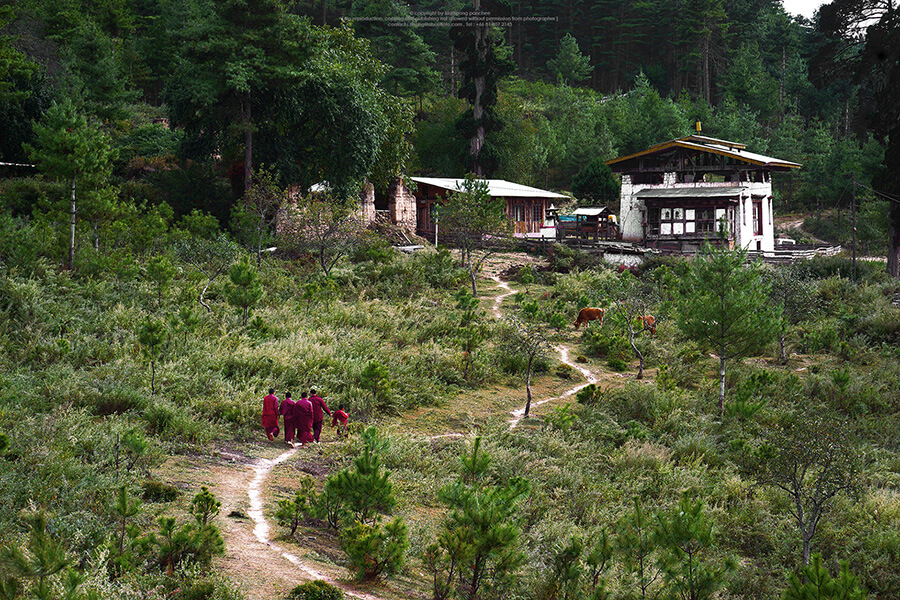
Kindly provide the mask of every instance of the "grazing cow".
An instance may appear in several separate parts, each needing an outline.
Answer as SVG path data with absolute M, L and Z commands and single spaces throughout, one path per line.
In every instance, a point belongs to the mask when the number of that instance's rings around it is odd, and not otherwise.
M 652 337 L 655 334 L 656 320 L 653 315 L 645 315 L 638 317 L 642 324 L 644 330 L 649 330 Z
M 582 308 L 580 311 L 574 324 L 577 331 L 581 324 L 596 320 L 599 320 L 601 326 L 602 326 L 605 312 L 604 309 L 598 308 Z

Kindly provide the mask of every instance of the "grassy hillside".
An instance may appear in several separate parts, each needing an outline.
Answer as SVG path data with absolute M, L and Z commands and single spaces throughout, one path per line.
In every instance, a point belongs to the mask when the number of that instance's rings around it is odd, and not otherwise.
M 375 447 L 397 503 L 384 522 L 402 515 L 409 531 L 404 564 L 396 575 L 384 575 L 366 590 L 382 597 L 432 597 L 434 574 L 445 572 L 424 560 L 452 510 L 447 491 L 458 483 L 479 492 L 510 490 L 524 477 L 530 490 L 516 499 L 507 523 L 515 529 L 506 564 L 493 558 L 483 597 L 526 598 L 590 597 L 604 586 L 612 598 L 640 597 L 641 578 L 634 575 L 636 505 L 647 519 L 646 558 L 646 592 L 674 594 L 683 560 L 674 537 L 662 535 L 689 503 L 700 503 L 697 527 L 711 527 L 711 537 L 697 537 L 694 558 L 723 598 L 778 598 L 801 559 L 801 539 L 788 494 L 765 482 L 781 439 L 808 440 L 820 416 L 853 453 L 852 486 L 828 503 L 811 544 L 833 574 L 844 559 L 874 598 L 892 598 L 900 588 L 895 562 L 900 548 L 900 466 L 897 419 L 900 396 L 900 313 L 890 302 L 900 289 L 863 265 L 859 283 L 844 278 L 844 259 L 813 261 L 799 275 L 813 290 L 808 312 L 788 328 L 789 361 L 781 366 L 774 342 L 768 352 L 729 368 L 726 411 L 717 412 L 717 363 L 681 337 L 677 325 L 677 282 L 688 266 L 680 261 L 649 265 L 640 278 L 659 292 L 657 335 L 636 337 L 648 364 L 645 380 L 634 380 L 634 358 L 615 317 L 576 334 L 570 325 L 580 304 L 610 305 L 602 293 L 620 274 L 601 268 L 572 268 L 581 258 L 556 254 L 532 284 L 509 282 L 518 293 L 503 300 L 500 312 L 539 323 L 549 342 L 535 366 L 534 399 L 556 398 L 585 382 L 574 368 L 561 364 L 554 346 L 563 345 L 600 379 L 596 387 L 534 407 L 532 416 L 510 429 L 508 412 L 524 405 L 524 357 L 503 346 L 499 321 L 492 314 L 496 283 L 482 279 L 478 307 L 467 315 L 459 291 L 467 285 L 450 254 L 429 252 L 386 260 L 343 263 L 334 273 L 334 287 L 323 284 L 312 264 L 268 258 L 259 271 L 265 292 L 245 328 L 238 310 L 228 304 L 227 277 L 214 281 L 206 295 L 211 313 L 196 301 L 205 280 L 172 256 L 176 275 L 162 290 L 148 275 L 148 264 L 139 261 L 126 273 L 71 273 L 39 261 L 30 273 L 5 267 L 0 278 L 0 373 L 0 428 L 9 439 L 0 466 L 0 542 L 7 548 L 23 547 L 29 539 L 23 516 L 39 509 L 49 514 L 46 532 L 85 580 L 79 593 L 97 592 L 102 597 L 143 598 L 153 588 L 177 598 L 240 598 L 239 585 L 216 570 L 215 543 L 205 538 L 180 556 L 170 574 L 158 515 L 175 516 L 178 527 L 200 517 L 195 498 L 207 481 L 165 480 L 172 461 L 210 453 L 223 445 L 271 456 L 258 423 L 262 396 L 270 386 L 282 391 L 318 387 L 333 408 L 344 402 L 353 422 L 377 427 L 381 442 Z M 306 513 L 294 537 L 279 529 L 282 541 L 303 548 L 311 535 L 325 541 L 318 558 L 335 567 L 347 566 L 341 542 L 320 513 Z M 315 491 L 359 456 L 365 445 L 358 432 L 351 443 L 328 443 L 311 474 Z M 293 464 L 285 462 L 265 499 L 265 513 L 273 519 L 278 500 L 292 498 L 302 479 Z M 475 478 L 459 459 L 471 455 L 476 435 L 491 463 Z M 138 336 L 148 319 L 162 324 L 165 334 L 156 354 Z M 134 515 L 116 508 L 120 490 L 145 502 Z M 374 391 L 365 373 L 374 362 L 386 372 Z M 605 538 L 611 550 L 602 565 L 589 556 Z M 16 578 L 27 592 L 38 580 L 18 574 Z M 566 326 L 559 332 L 547 321 L 564 314 Z M 474 326 L 480 335 L 466 347 L 461 341 Z M 62 573 L 47 576 L 62 594 Z M 6 562 L 6 578 L 18 573 Z M 303 296 L 315 281 L 317 294 Z

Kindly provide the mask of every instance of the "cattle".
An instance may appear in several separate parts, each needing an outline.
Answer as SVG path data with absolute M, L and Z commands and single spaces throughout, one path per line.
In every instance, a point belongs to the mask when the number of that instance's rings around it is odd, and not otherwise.
M 602 326 L 605 312 L 604 309 L 598 308 L 584 308 L 579 311 L 578 316 L 574 324 L 577 331 L 581 324 L 596 320 L 599 320 L 601 326 Z
M 655 333 L 656 323 L 656 318 L 652 315 L 645 315 L 638 317 L 644 330 L 649 330 L 652 337 Z

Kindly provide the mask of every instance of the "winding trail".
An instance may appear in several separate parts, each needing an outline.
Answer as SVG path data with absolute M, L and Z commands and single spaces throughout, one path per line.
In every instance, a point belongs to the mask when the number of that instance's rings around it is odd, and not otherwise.
M 294 448 L 283 453 L 274 459 L 258 459 L 251 464 L 254 475 L 247 488 L 247 494 L 249 498 L 249 506 L 248 515 L 254 524 L 253 533 L 258 543 L 264 546 L 275 555 L 275 559 L 282 558 L 287 560 L 299 569 L 305 576 L 298 578 L 305 580 L 323 580 L 341 589 L 347 596 L 364 600 L 381 600 L 376 596 L 350 589 L 327 574 L 315 567 L 311 561 L 286 551 L 271 540 L 271 527 L 265 518 L 261 491 L 266 478 L 275 466 L 293 457 L 298 451 Z
M 532 408 L 536 407 L 551 401 L 570 397 L 588 385 L 597 383 L 598 379 L 591 371 L 576 364 L 569 357 L 569 349 L 560 343 L 553 348 L 559 353 L 560 361 L 579 371 L 586 378 L 586 382 L 568 390 L 561 395 L 543 399 L 532 403 Z M 506 297 L 515 293 L 506 282 L 502 281 L 498 274 L 492 274 L 490 278 L 506 291 L 495 298 L 492 310 L 496 318 L 502 318 L 501 304 Z M 511 428 L 515 428 L 524 416 L 525 405 L 510 412 L 511 418 L 507 421 Z
M 247 485 L 247 496 L 249 500 L 248 515 L 254 524 L 253 535 L 261 550 L 273 560 L 287 560 L 299 569 L 297 580 L 323 580 L 342 589 L 347 596 L 364 600 L 382 600 L 377 596 L 351 589 L 314 565 L 312 561 L 288 552 L 272 541 L 270 526 L 265 517 L 262 490 L 266 480 L 273 468 L 296 455 L 298 449 L 292 449 L 281 454 L 275 459 L 259 458 L 248 464 L 254 475 Z M 569 356 L 569 348 L 561 344 L 553 347 L 559 353 L 560 361 L 579 371 L 585 377 L 586 382 L 572 388 L 557 396 L 546 398 L 532 403 L 533 407 L 552 401 L 570 397 L 588 385 L 598 381 L 597 377 L 590 371 L 572 361 Z M 492 274 L 491 279 L 505 291 L 494 298 L 492 312 L 497 319 L 502 318 L 501 306 L 504 299 L 515 293 L 506 282 L 502 281 L 498 275 Z M 510 428 L 515 428 L 524 416 L 525 406 L 510 412 L 511 417 L 508 421 Z M 449 433 L 433 437 L 462 437 L 460 433 Z

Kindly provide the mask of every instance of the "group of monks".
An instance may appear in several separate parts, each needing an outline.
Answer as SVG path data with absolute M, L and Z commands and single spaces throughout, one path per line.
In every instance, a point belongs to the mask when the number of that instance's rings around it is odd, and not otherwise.
M 319 444 L 325 413 L 332 417 L 332 426 L 338 427 L 338 436 L 343 435 L 346 431 L 348 417 L 342 404 L 334 413 L 329 408 L 323 398 L 318 395 L 315 389 L 311 389 L 309 393 L 303 392 L 298 400 L 293 399 L 290 392 L 286 393 L 284 399 L 279 402 L 274 389 L 270 389 L 269 394 L 264 397 L 261 421 L 270 442 L 279 435 L 279 415 L 283 417 L 284 437 L 286 443 L 293 447 L 305 447 L 309 444 Z

